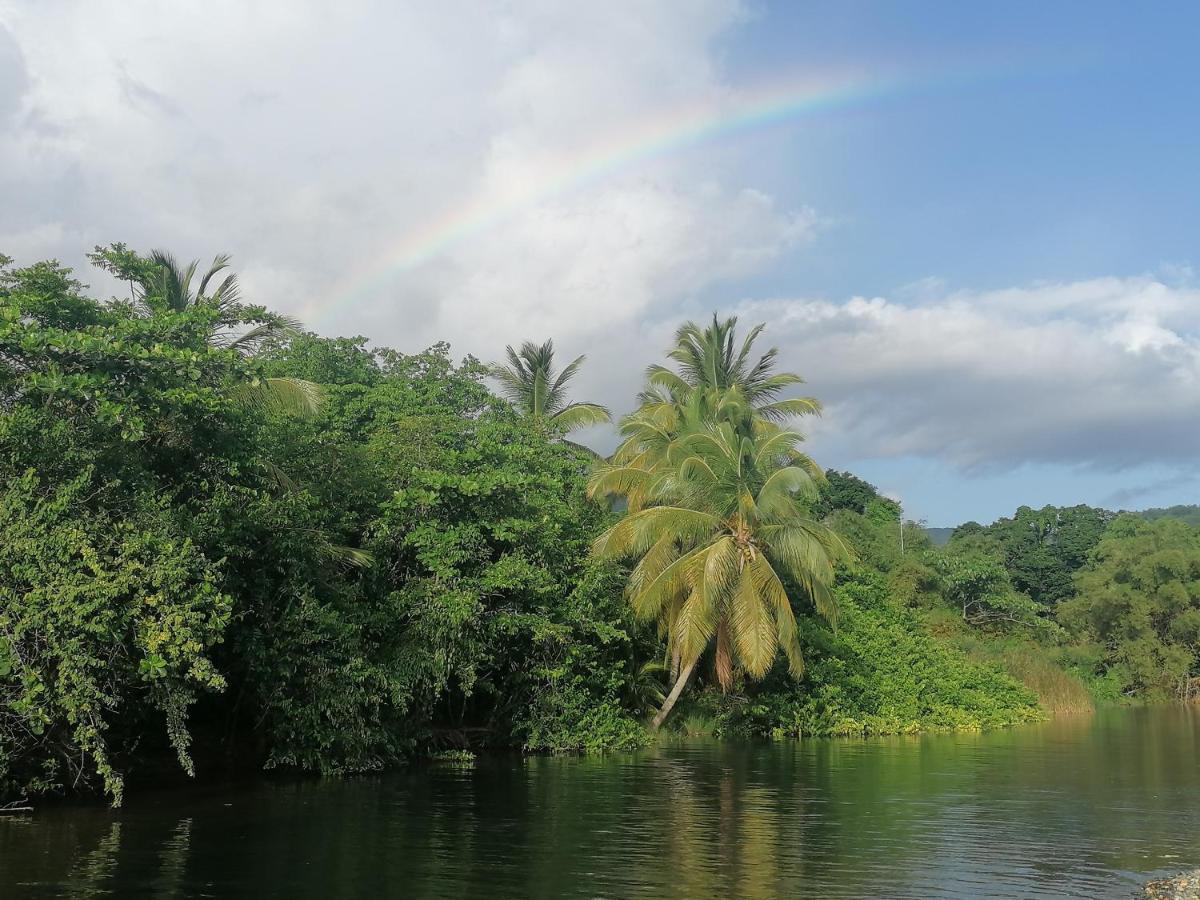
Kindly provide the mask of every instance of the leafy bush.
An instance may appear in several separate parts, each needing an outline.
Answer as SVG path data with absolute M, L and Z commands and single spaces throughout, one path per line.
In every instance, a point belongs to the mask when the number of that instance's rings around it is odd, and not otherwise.
M 9 483 L 0 496 L 0 607 L 0 744 L 4 749 L 0 780 L 11 788 L 47 789 L 61 780 L 74 784 L 94 770 L 117 803 L 124 787 L 115 761 L 128 757 L 140 733 L 157 717 L 185 770 L 192 771 L 186 713 L 199 691 L 223 689 L 225 680 L 214 667 L 208 652 L 222 638 L 233 600 L 218 589 L 218 572 L 157 509 L 142 509 L 117 519 L 87 509 L 94 486 L 87 471 L 72 481 L 55 486 L 44 485 L 31 471 Z
M 1007 725 L 1039 718 L 1035 695 L 994 666 L 972 662 L 962 653 L 929 635 L 917 613 L 890 600 L 887 580 L 880 574 L 861 569 L 847 574 L 837 591 L 840 611 L 837 633 L 820 630 L 814 622 L 806 631 L 814 636 L 806 650 L 808 666 L 801 686 L 789 689 L 778 678 L 764 683 L 762 689 L 722 702 L 722 733 L 749 734 L 784 736 L 906 733 L 921 730 L 976 729 Z

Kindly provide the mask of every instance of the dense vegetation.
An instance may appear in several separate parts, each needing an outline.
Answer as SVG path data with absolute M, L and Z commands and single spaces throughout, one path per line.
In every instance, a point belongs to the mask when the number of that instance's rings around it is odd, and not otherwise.
M 1179 520 L 1193 526 L 1200 526 L 1200 505 L 1190 504 L 1188 505 L 1175 505 L 1170 507 L 1145 509 L 1135 513 L 1139 517 L 1151 521 L 1164 518 L 1169 518 Z
M 1023 510 L 991 526 L 966 525 L 940 550 L 870 485 L 846 472 L 822 472 L 800 450 L 795 418 L 820 409 L 814 399 L 785 396 L 800 378 L 775 370 L 775 350 L 754 351 L 761 327 L 738 339 L 735 320 L 683 326 L 665 365 L 651 366 L 637 409 L 620 421 L 622 444 L 607 461 L 564 438 L 573 429 L 609 419 L 607 409 L 568 396 L 582 357 L 556 372 L 550 342 L 509 349 L 505 366 L 453 360 L 445 344 L 412 355 L 369 346 L 365 338 L 323 338 L 242 299 L 222 257 L 207 271 L 116 245 L 93 253 L 95 263 L 129 284 L 128 297 L 101 302 L 53 261 L 20 268 L 0 256 L 0 794 L 97 788 L 119 803 L 127 779 L 248 767 L 330 772 L 372 770 L 438 751 L 502 747 L 555 752 L 632 748 L 652 739 L 646 724 L 747 736 L 874 733 L 1006 725 L 1103 698 L 1192 696 L 1200 634 L 1200 537 L 1174 519 L 1149 522 L 1085 508 Z

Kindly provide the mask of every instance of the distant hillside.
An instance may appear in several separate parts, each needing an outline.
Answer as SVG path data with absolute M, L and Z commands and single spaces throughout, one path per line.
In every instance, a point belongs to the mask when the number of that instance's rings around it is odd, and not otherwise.
M 956 529 L 953 527 L 927 528 L 924 529 L 934 545 L 939 547 L 947 544 Z
M 1181 504 L 1163 508 L 1150 508 L 1138 511 L 1122 510 L 1124 512 L 1135 515 L 1148 521 L 1153 521 L 1164 518 L 1172 518 L 1181 520 L 1194 527 L 1200 527 L 1200 504 Z M 957 529 L 953 527 L 927 528 L 926 532 L 935 546 L 945 546 Z M 1010 520 L 1000 518 L 994 526 L 983 526 L 985 530 Z M 1087 509 L 1088 507 L 1079 506 L 1075 509 Z M 1110 512 L 1108 516 L 1117 515 Z M 1097 508 L 1097 512 L 1105 512 Z
M 1165 508 L 1152 508 L 1136 512 L 1134 514 L 1149 521 L 1165 518 L 1173 518 L 1182 520 L 1193 526 L 1200 526 L 1200 505 L 1192 504 L 1190 505 L 1177 505 Z

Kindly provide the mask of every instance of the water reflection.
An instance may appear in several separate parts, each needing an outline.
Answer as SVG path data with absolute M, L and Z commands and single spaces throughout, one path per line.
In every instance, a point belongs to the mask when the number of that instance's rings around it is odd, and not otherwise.
M 1135 881 L 1200 862 L 1200 772 L 1197 765 L 1197 715 L 1187 708 L 1122 711 L 987 734 L 741 746 L 697 742 L 624 757 L 481 760 L 475 767 L 426 769 L 377 779 L 267 783 L 231 790 L 207 789 L 137 796 L 118 814 L 95 808 L 47 809 L 24 821 L 0 821 L 0 896 L 146 896 L 168 898 L 243 895 L 303 897 L 823 897 L 1128 896 Z
M 110 824 L 107 834 L 97 843 L 96 849 L 76 857 L 65 880 L 64 891 L 65 896 L 90 898 L 110 893 L 106 886 L 111 880 L 115 872 L 121 837 L 121 822 L 115 821 Z
M 177 824 L 173 832 L 163 845 L 159 855 L 158 876 L 155 881 L 152 894 L 161 900 L 171 900 L 185 896 L 187 863 L 191 842 L 191 818 L 183 818 Z

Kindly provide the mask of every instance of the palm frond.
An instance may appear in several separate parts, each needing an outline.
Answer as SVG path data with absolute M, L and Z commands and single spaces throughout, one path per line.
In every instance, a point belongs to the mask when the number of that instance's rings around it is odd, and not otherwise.
M 563 390 L 568 382 L 577 374 L 582 365 L 586 360 L 586 355 L 580 355 L 569 363 L 558 375 L 553 382 L 552 389 L 556 392 Z
M 704 651 L 714 635 L 719 619 L 707 605 L 702 592 L 693 589 L 686 597 L 678 610 L 670 627 L 670 645 L 678 653 L 685 664 L 695 661 Z
M 628 595 L 635 615 L 644 620 L 656 619 L 664 609 L 671 608 L 678 610 L 681 599 L 694 592 L 695 565 L 698 560 L 702 563 L 706 547 L 701 546 L 679 556 L 669 563 L 639 591 Z M 673 627 L 673 623 L 668 622 L 668 628 Z
M 198 296 L 206 296 L 208 284 L 212 278 L 228 267 L 231 257 L 227 254 L 219 254 L 214 257 L 212 264 L 202 277 L 197 292 Z
M 236 350 L 246 356 L 251 356 L 260 351 L 264 345 L 290 339 L 300 334 L 303 326 L 297 319 L 286 316 L 278 316 L 274 321 L 261 323 L 238 335 L 222 335 L 214 337 L 214 343 Z
M 368 551 L 348 546 L 329 543 L 324 543 L 321 547 L 322 556 L 329 561 L 347 569 L 365 569 L 371 567 L 375 560 L 374 555 Z
M 551 420 L 565 431 L 569 433 L 580 428 L 611 422 L 611 413 L 604 407 L 597 404 L 579 402 L 571 404 L 560 409 L 551 416 Z
M 778 638 L 773 611 L 768 608 L 751 568 L 747 567 L 740 574 L 730 608 L 731 634 L 739 663 L 753 678 L 761 678 L 773 663 L 778 647 Z
M 789 662 L 789 670 L 794 677 L 800 677 L 804 670 L 804 663 L 794 611 L 791 602 L 781 581 L 768 560 L 761 555 L 752 561 L 747 570 L 754 581 L 755 588 L 774 614 L 778 644 L 783 650 Z M 836 618 L 836 607 L 834 607 L 831 622 Z
M 319 412 L 324 402 L 324 392 L 320 385 L 310 381 L 296 378 L 267 378 L 239 385 L 234 392 L 235 399 L 255 409 L 266 412 L 303 416 L 313 416 Z

